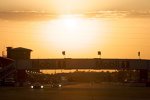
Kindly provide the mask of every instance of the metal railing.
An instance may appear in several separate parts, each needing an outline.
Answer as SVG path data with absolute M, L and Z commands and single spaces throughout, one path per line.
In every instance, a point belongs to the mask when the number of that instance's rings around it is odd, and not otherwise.
M 11 75 L 15 72 L 16 72 L 15 62 L 12 63 L 7 66 L 3 67 L 0 71 L 0 80 L 1 80 L 9 76 L 10 75 Z

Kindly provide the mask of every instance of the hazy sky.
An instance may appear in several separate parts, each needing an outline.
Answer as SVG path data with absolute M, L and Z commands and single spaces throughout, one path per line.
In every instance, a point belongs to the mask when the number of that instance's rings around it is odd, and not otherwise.
M 22 47 L 29 48 L 33 50 L 32 54 L 32 58 L 56 58 L 62 57 L 61 52 L 64 49 L 67 53 L 67 57 L 73 57 L 77 58 L 80 57 L 84 58 L 97 57 L 97 51 L 100 50 L 102 51 L 102 57 L 107 58 L 137 58 L 137 52 L 141 50 L 141 57 L 143 58 L 150 59 L 150 34 L 150 0 L 0 0 L 0 51 L 5 50 L 6 46 L 18 47 Z M 71 14 L 75 12 L 78 13 L 85 12 L 79 16 Z M 60 15 L 50 14 L 53 13 L 61 13 Z M 45 13 L 40 11 L 47 11 L 51 13 Z M 101 10 L 113 10 L 111 11 L 99 11 Z M 92 13 L 85 13 L 86 12 L 94 12 Z
M 0 9 L 1 11 L 10 10 L 38 10 L 43 11 L 43 10 L 55 12 L 65 12 L 69 10 L 74 11 L 79 11 L 79 12 L 83 11 L 100 10 L 134 10 L 146 10 L 150 9 L 150 0 L 0 0 Z

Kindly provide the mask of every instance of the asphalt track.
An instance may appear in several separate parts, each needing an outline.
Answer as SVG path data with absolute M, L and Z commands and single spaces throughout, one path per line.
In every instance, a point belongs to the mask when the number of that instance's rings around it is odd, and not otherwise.
M 28 87 L 0 87 L 0 100 L 150 100 L 150 88 L 148 87 L 144 87 L 118 86 L 115 85 L 111 86 L 107 85 L 89 84 L 78 84 L 74 85 L 68 85 L 58 89 L 59 88 L 52 88 L 46 87 L 43 89 L 31 89 Z

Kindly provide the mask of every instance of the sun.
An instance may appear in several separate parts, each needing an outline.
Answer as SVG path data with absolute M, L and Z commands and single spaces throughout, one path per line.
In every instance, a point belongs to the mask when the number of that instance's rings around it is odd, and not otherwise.
M 97 37 L 98 30 L 96 29 L 99 29 L 97 25 L 93 24 L 90 19 L 86 19 L 84 18 L 80 15 L 60 15 L 59 18 L 52 20 L 43 24 L 43 28 L 42 26 L 41 31 L 42 36 L 40 36 L 40 40 L 41 39 L 45 42 L 42 44 L 50 44 L 54 47 L 60 50 L 80 50 L 87 49 L 91 44 L 92 46 L 93 41 L 95 41 Z

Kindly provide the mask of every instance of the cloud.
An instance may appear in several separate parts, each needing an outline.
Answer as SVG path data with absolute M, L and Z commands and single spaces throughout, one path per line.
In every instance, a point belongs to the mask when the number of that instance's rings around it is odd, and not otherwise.
M 127 18 L 150 18 L 150 11 L 136 11 L 133 10 L 129 11 L 103 11 L 89 12 L 84 14 L 89 17 L 102 18 L 124 18 L 122 17 Z
M 49 20 L 56 17 L 56 15 L 54 14 L 52 14 L 45 12 L 29 11 L 8 11 L 6 12 L 0 12 L 0 19 L 4 20 L 8 20 L 21 21 L 36 21 L 45 20 Z
M 58 17 L 59 15 L 57 14 L 45 12 L 31 11 L 9 11 L 5 12 L 0 12 L 0 19 L 4 20 L 19 21 L 41 21 L 50 20 Z M 90 12 L 84 13 L 84 15 L 82 16 L 89 18 L 119 18 L 123 17 L 128 18 L 150 18 L 150 11 L 93 11 L 95 12 Z

